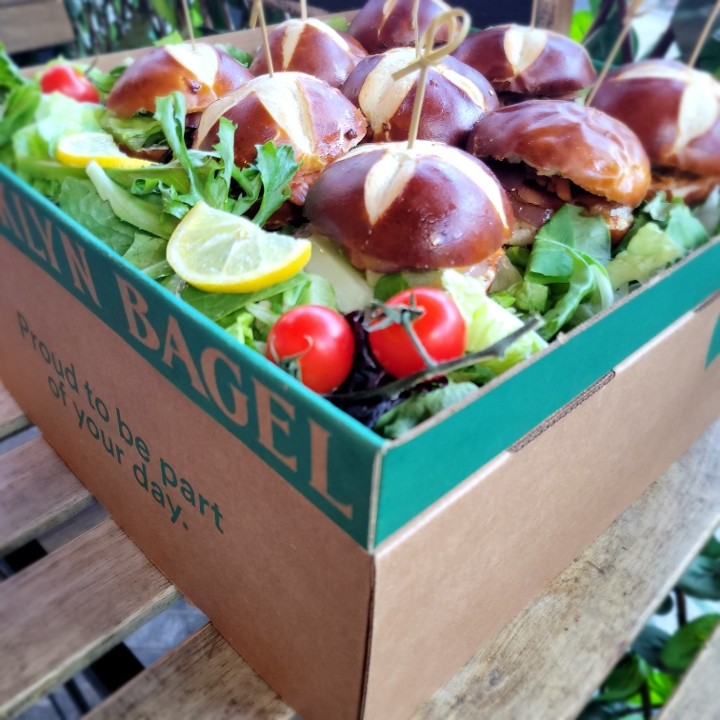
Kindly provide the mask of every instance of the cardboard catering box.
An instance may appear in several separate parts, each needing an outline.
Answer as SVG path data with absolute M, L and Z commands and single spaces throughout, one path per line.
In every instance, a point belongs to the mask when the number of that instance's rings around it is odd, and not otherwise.
M 552 344 L 546 351 L 396 442 L 384 441 L 254 353 L 239 346 L 213 324 L 134 269 L 5 169 L 0 167 L 0 378 L 62 457 L 139 546 L 303 718 L 403 718 L 436 689 L 608 526 L 720 414 L 720 242 L 716 239 L 607 312 Z

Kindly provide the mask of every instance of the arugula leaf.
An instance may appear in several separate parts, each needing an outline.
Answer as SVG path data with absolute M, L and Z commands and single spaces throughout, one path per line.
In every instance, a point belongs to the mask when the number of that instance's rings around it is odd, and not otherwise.
M 181 298 L 197 309 L 212 320 L 217 321 L 248 306 L 281 294 L 285 291 L 293 288 L 306 282 L 306 277 L 303 272 L 298 274 L 284 281 L 255 292 L 235 294 L 231 293 L 211 293 L 202 291 L 188 285 L 181 292 Z
M 260 207 L 253 220 L 257 224 L 262 227 L 268 220 L 290 196 L 291 192 L 289 186 L 290 182 L 299 168 L 299 164 L 295 159 L 292 147 L 288 145 L 276 146 L 269 140 L 263 146 L 257 145 L 257 157 L 253 165 L 258 171 L 262 180 L 263 192 Z
M 213 204 L 204 198 L 200 190 L 201 183 L 196 170 L 198 163 L 197 156 L 188 150 L 185 141 L 186 113 L 186 105 L 184 96 L 180 92 L 176 91 L 169 96 L 157 98 L 156 105 L 155 119 L 159 122 L 163 130 L 167 143 L 176 159 L 186 171 L 190 182 L 190 190 L 183 199 L 191 206 L 202 199 L 211 204 Z
M 185 122 L 185 102 L 183 96 L 178 92 L 157 100 L 155 117 L 161 125 L 174 157 L 186 172 L 190 185 L 189 191 L 177 197 L 178 201 L 191 205 L 201 200 L 213 207 L 225 210 L 242 216 L 260 201 L 259 209 L 253 220 L 261 227 L 290 196 L 289 183 L 299 167 L 291 147 L 286 145 L 276 146 L 270 141 L 261 146 L 257 145 L 257 159 L 246 168 L 238 168 L 234 162 L 234 134 L 237 127 L 224 117 L 219 121 L 218 139 L 213 152 L 187 149 L 184 138 Z M 232 178 L 243 192 L 238 199 L 230 198 Z

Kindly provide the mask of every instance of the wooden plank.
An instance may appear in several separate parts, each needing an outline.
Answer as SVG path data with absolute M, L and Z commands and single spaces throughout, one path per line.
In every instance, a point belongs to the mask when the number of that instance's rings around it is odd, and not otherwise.
M 7 52 L 12 53 L 63 44 L 74 41 L 74 32 L 67 15 L 63 0 L 41 0 L 34 2 L 14 3 L 0 7 L 0 39 L 5 45 Z
M 0 673 L 0 717 L 11 717 L 83 668 L 178 598 L 178 592 L 110 519 L 0 584 L 0 665 L 13 671 Z
M 660 714 L 657 720 L 690 720 L 696 718 L 720 718 L 720 695 L 717 690 L 720 673 L 720 626 L 718 626 L 699 654 L 690 668 L 687 672 Z
M 538 720 L 577 717 L 591 696 L 628 647 L 720 521 L 720 422 L 716 422 L 693 448 L 676 463 L 579 558 L 550 584 L 547 591 L 512 621 L 415 715 L 416 720 L 451 720 L 456 718 L 485 717 L 501 720 L 528 717 Z M 678 717 L 719 717 L 711 713 Z
M 549 29 L 564 35 L 569 33 L 570 25 L 574 8 L 574 0 L 537 0 L 537 19 L 536 23 L 538 27 Z
M 114 720 L 118 718 L 155 718 L 175 716 L 169 709 L 182 708 L 183 718 L 211 718 L 215 720 L 288 720 L 297 716 L 219 635 L 209 623 L 199 630 L 179 646 L 85 716 L 83 720 Z
M 0 556 L 5 554 L 54 527 L 92 503 L 92 497 L 42 437 L 37 436 L 0 456 L 0 538 Z
M 4 386 L 0 382 L 0 440 L 30 425 L 29 421 Z

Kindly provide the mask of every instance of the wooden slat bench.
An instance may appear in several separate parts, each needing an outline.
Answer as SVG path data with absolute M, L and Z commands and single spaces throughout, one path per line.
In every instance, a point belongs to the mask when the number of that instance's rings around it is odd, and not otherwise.
M 546 592 L 522 612 L 416 713 L 416 720 L 487 717 L 497 720 L 531 716 L 533 720 L 575 718 L 720 521 L 720 420 L 584 553 L 549 585 Z M 0 718 L 11 718 L 167 607 L 179 594 L 112 521 L 108 518 L 0 584 L 0 665 L 13 671 L 0 673 Z M 207 624 L 85 715 L 92 720 L 195 717 L 242 720 L 285 720 L 297 716 Z M 0 491 L 4 500 L 0 515 L 0 556 L 94 502 L 35 430 L 17 431 L 27 424 L 21 411 L 0 385 Z M 664 711 L 661 720 L 701 720 L 720 717 L 720 697 L 715 690 L 720 663 L 720 631 L 714 635 Z

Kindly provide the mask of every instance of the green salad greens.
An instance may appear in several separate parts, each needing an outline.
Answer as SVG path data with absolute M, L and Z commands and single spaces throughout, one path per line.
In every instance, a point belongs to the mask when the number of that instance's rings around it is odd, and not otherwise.
M 313 238 L 319 251 L 306 268 L 293 277 L 259 291 L 242 294 L 204 292 L 188 285 L 174 273 L 164 254 L 168 239 L 187 212 L 200 201 L 225 212 L 248 216 L 262 228 L 290 197 L 289 183 L 299 167 L 291 147 L 269 143 L 257 147 L 257 159 L 245 168 L 235 165 L 233 142 L 235 127 L 228 119 L 220 119 L 217 143 L 211 151 L 193 149 L 186 144 L 186 107 L 180 92 L 157 100 L 156 112 L 127 120 L 117 118 L 101 104 L 79 102 L 58 93 L 42 94 L 36 78 L 25 78 L 0 46 L 0 161 L 127 261 L 218 324 L 240 342 L 263 353 L 270 328 L 288 309 L 305 304 L 319 304 L 339 309 L 361 329 L 363 306 L 373 299 L 385 300 L 400 290 L 422 284 L 443 287 L 455 301 L 467 326 L 467 353 L 479 352 L 519 329 L 530 317 L 541 321 L 537 329 L 524 332 L 500 357 L 483 357 L 467 367 L 452 370 L 442 383 L 430 383 L 423 391 L 390 398 L 354 414 L 383 434 L 392 438 L 543 349 L 561 333 L 569 331 L 707 241 L 718 230 L 717 193 L 701 208 L 692 210 L 679 201 L 668 201 L 659 195 L 636 210 L 634 224 L 620 245 L 613 247 L 605 221 L 569 204 L 562 208 L 542 227 L 531 247 L 508 247 L 489 292 L 482 281 L 453 270 L 431 273 L 404 273 L 372 278 L 352 268 L 340 251 L 327 252 L 329 240 Z M 95 163 L 75 168 L 56 160 L 57 143 L 67 134 L 84 132 L 110 133 L 119 145 L 135 150 L 160 149 L 169 161 L 137 168 L 103 167 Z M 108 73 L 86 69 L 104 99 L 125 67 L 121 66 Z M 358 352 L 362 382 L 380 382 L 365 347 Z M 346 393 L 359 386 L 351 384 L 341 389 Z M 298 232 L 298 227 L 284 227 L 283 232 Z

